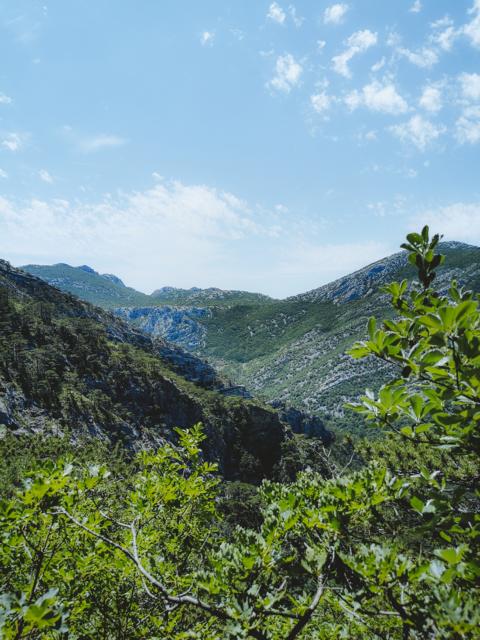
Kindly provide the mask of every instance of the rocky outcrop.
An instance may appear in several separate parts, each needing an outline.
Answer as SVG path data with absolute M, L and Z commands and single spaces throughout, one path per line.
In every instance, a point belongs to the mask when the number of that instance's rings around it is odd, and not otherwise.
M 317 416 L 307 414 L 295 408 L 287 406 L 284 402 L 276 400 L 269 403 L 279 414 L 282 420 L 288 424 L 294 433 L 306 435 L 308 437 L 320 438 L 326 444 L 332 443 L 333 435 L 326 427 L 322 419 Z
M 197 351 L 203 346 L 207 328 L 201 322 L 211 316 L 211 310 L 206 308 L 199 308 L 195 307 L 181 308 L 170 306 L 162 306 L 160 307 L 138 307 L 132 308 L 124 307 L 114 309 L 114 313 L 119 317 L 130 322 L 136 327 L 150 335 L 158 337 L 192 351 Z
M 397 278 L 400 273 L 403 277 L 412 276 L 416 273 L 409 265 L 406 250 L 394 254 L 367 266 L 351 274 L 315 289 L 287 299 L 293 301 L 320 302 L 331 301 L 337 304 L 359 300 L 368 296 L 377 291 L 379 287 Z M 477 263 L 474 267 L 478 270 L 479 251 L 477 247 L 458 242 L 445 242 L 440 244 L 440 250 L 446 253 L 448 258 L 450 254 L 465 252 L 470 252 L 475 260 L 475 252 Z M 439 271 L 439 281 L 443 279 L 450 280 L 452 276 L 461 278 L 466 275 L 463 268 L 457 269 L 455 274 L 455 265 L 449 268 L 447 259 L 447 268 Z

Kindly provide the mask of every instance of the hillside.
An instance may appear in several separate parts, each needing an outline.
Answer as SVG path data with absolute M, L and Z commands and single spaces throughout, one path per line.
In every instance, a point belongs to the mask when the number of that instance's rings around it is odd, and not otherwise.
M 155 309 L 149 306 L 123 305 L 114 312 L 150 335 L 164 338 L 208 360 L 228 377 L 267 401 L 281 401 L 321 416 L 327 416 L 338 426 L 352 430 L 357 429 L 358 419 L 342 411 L 345 400 L 356 396 L 369 386 L 378 386 L 389 374 L 389 368 L 367 362 L 353 362 L 344 352 L 354 341 L 363 337 L 367 320 L 370 315 L 382 316 L 386 300 L 379 290 L 382 285 L 395 279 L 413 278 L 413 268 L 408 265 L 405 252 L 399 252 L 317 289 L 280 301 L 264 299 L 227 305 L 210 302 L 209 306 L 180 304 L 181 296 L 177 299 L 177 305 L 164 304 Z M 474 290 L 480 291 L 480 249 L 466 244 L 453 242 L 440 244 L 447 257 L 445 265 L 440 268 L 436 286 L 443 290 L 454 277 Z
M 212 368 L 194 356 L 158 340 L 153 341 L 109 313 L 62 292 L 37 278 L 0 261 L 0 427 L 14 434 L 42 433 L 69 434 L 73 440 L 94 436 L 113 443 L 120 442 L 132 449 L 159 444 L 164 438 L 175 439 L 174 427 L 189 427 L 200 420 L 204 425 L 207 435 L 205 450 L 210 459 L 218 461 L 224 477 L 254 482 L 271 474 L 279 463 L 284 448 L 295 447 L 292 431 L 274 410 L 244 397 L 217 376 Z M 303 424 L 296 425 L 301 432 Z
M 259 304 L 271 302 L 274 300 L 263 294 L 244 291 L 228 290 L 224 290 L 213 287 L 202 289 L 197 287 L 193 287 L 189 289 L 184 289 L 172 287 L 163 287 L 151 293 L 151 297 L 156 304 L 177 306 L 208 307 L 228 307 L 240 304 Z
M 62 290 L 73 294 L 86 301 L 108 309 L 123 307 L 152 307 L 161 306 L 196 307 L 209 307 L 213 306 L 226 307 L 238 304 L 259 304 L 273 301 L 270 297 L 262 294 L 243 291 L 224 290 L 213 287 L 205 289 L 195 287 L 184 289 L 166 286 L 156 290 L 150 295 L 138 291 L 130 287 L 125 286 L 122 280 L 113 274 L 101 274 L 86 265 L 75 267 L 62 263 L 52 265 L 23 265 L 21 269 L 44 280 L 50 284 Z
M 139 306 L 151 304 L 149 296 L 124 285 L 118 277 L 111 274 L 100 274 L 86 265 L 78 267 L 73 267 L 67 264 L 60 263 L 53 265 L 27 265 L 20 267 L 25 271 L 44 280 L 54 287 L 77 296 L 83 300 L 107 309 L 123 306 Z
M 364 337 L 368 318 L 372 315 L 381 317 L 385 315 L 386 298 L 379 290 L 382 285 L 395 279 L 412 278 L 415 271 L 407 264 L 405 252 L 400 252 L 327 285 L 276 304 L 260 308 L 250 307 L 218 310 L 206 322 L 206 344 L 199 352 L 211 358 L 215 365 L 244 385 L 253 393 L 270 400 L 279 399 L 316 414 L 329 416 L 338 427 L 354 430 L 358 427 L 358 418 L 342 410 L 345 401 L 355 397 L 369 387 L 376 388 L 391 374 L 388 365 L 363 361 L 354 361 L 344 353 L 354 341 Z M 441 250 L 446 256 L 446 262 L 439 272 L 436 286 L 444 291 L 451 280 L 455 279 L 476 291 L 480 291 L 480 248 L 458 243 L 442 243 Z

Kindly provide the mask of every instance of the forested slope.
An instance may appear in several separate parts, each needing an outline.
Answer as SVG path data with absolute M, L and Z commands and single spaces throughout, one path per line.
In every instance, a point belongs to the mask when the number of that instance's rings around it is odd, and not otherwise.
M 122 443 L 132 449 L 158 444 L 165 438 L 175 440 L 174 427 L 187 427 L 202 421 L 206 430 L 205 450 L 209 459 L 218 461 L 225 477 L 257 482 L 263 477 L 271 475 L 281 459 L 282 449 L 293 437 L 291 431 L 274 410 L 243 397 L 229 396 L 228 384 L 219 379 L 211 368 L 197 358 L 139 333 L 114 316 L 60 291 L 2 261 L 0 267 L 0 423 L 10 433 L 69 433 L 73 439 L 91 436 Z

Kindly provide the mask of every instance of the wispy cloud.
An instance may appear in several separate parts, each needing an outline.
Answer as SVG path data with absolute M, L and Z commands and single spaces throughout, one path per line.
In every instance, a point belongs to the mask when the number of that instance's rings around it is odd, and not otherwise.
M 445 133 L 446 129 L 443 125 L 437 125 L 422 116 L 417 114 L 411 117 L 411 119 L 404 123 L 396 125 L 390 127 L 390 131 L 403 142 L 408 145 L 412 145 L 421 151 L 425 151 L 427 147 Z
M 289 5 L 288 10 L 290 16 L 292 21 L 297 28 L 301 27 L 304 21 L 304 18 L 298 15 L 296 8 L 294 5 Z
M 474 73 L 467 73 L 465 72 L 459 75 L 459 80 L 462 96 L 464 98 L 468 100 L 474 100 L 472 101 L 480 100 L 480 74 Z
M 119 147 L 124 145 L 128 142 L 126 139 L 117 135 L 113 134 L 102 133 L 93 135 L 86 135 L 75 130 L 70 126 L 67 125 L 63 127 L 62 132 L 63 136 L 79 151 L 83 153 L 94 153 L 106 149 Z
M 304 18 L 298 15 L 296 7 L 291 3 L 286 10 L 276 2 L 272 2 L 269 6 L 267 14 L 267 19 L 279 25 L 285 25 L 287 21 L 287 17 L 289 17 L 291 21 L 297 28 L 301 27 L 304 21 Z
M 410 228 L 418 228 L 424 224 L 428 224 L 438 232 L 444 234 L 446 240 L 451 240 L 464 241 L 468 243 L 480 244 L 480 202 L 459 202 L 440 207 L 436 209 L 430 209 L 422 211 L 410 219 Z
M 7 105 L 12 103 L 13 101 L 11 97 L 5 94 L 0 92 L 0 104 L 4 104 Z
M 419 101 L 419 105 L 428 112 L 435 113 L 439 112 L 443 108 L 442 97 L 442 92 L 441 87 L 437 84 L 432 84 L 424 87 L 422 94 Z
M 144 191 L 104 197 L 95 201 L 69 201 L 52 198 L 47 200 L 33 199 L 21 201 L 0 197 L 0 255 L 15 262 L 21 261 L 90 263 L 106 271 L 112 271 L 119 265 L 130 281 L 138 286 L 155 288 L 170 281 L 190 286 L 199 283 L 191 280 L 198 277 L 202 286 L 219 284 L 225 287 L 232 286 L 244 266 L 245 252 L 256 240 L 263 237 L 273 242 L 280 237 L 286 213 L 271 212 L 252 206 L 234 194 L 215 189 L 205 185 L 187 185 L 178 181 L 169 182 L 163 181 Z M 256 280 L 252 271 L 252 287 Z M 238 246 L 238 261 L 235 251 Z M 191 265 L 195 265 L 194 276 Z
M 430 37 L 430 42 L 434 45 L 440 47 L 441 50 L 448 52 L 452 49 L 454 42 L 461 33 L 460 29 L 455 28 L 453 21 L 447 14 L 444 17 L 432 23 L 431 26 L 433 32 Z
M 269 87 L 282 92 L 289 93 L 291 89 L 298 85 L 303 72 L 303 68 L 300 62 L 296 61 L 292 54 L 288 53 L 277 58 L 275 66 L 275 74 L 268 84 Z
M 276 2 L 272 2 L 269 7 L 269 9 L 267 14 L 267 18 L 272 21 L 278 24 L 284 24 L 286 19 L 286 14 L 280 5 Z
M 456 122 L 456 139 L 462 144 L 475 144 L 480 143 L 480 105 L 472 106 L 464 108 L 463 112 Z
M 417 13 L 421 12 L 422 8 L 422 4 L 421 0 L 415 0 L 411 6 L 409 10 L 412 13 Z
M 54 180 L 54 179 L 48 171 L 44 169 L 40 169 L 38 173 L 40 179 L 44 182 L 48 184 L 53 184 Z
M 399 55 L 404 57 L 413 64 L 421 68 L 431 68 L 438 62 L 439 58 L 437 52 L 430 48 L 425 47 L 417 51 L 413 51 L 407 48 L 400 47 L 396 50 Z
M 342 76 L 349 78 L 351 77 L 351 72 L 348 65 L 353 57 L 367 50 L 371 47 L 377 44 L 377 33 L 374 33 L 367 29 L 368 30 L 357 31 L 350 36 L 345 43 L 347 47 L 343 53 L 332 58 L 333 69 Z
M 0 178 L 5 179 L 9 178 L 8 177 L 8 173 L 4 170 L 1 167 L 0 169 Z
M 215 33 L 211 31 L 203 31 L 200 36 L 200 43 L 204 46 L 212 46 L 214 41 L 215 35 Z
M 323 114 L 329 110 L 332 105 L 333 101 L 333 97 L 329 95 L 324 91 L 321 91 L 312 95 L 310 99 L 312 106 L 316 113 Z
M 109 148 L 122 146 L 127 143 L 125 139 L 115 135 L 103 134 L 84 138 L 79 143 L 81 150 L 87 153 L 94 152 L 104 149 Z
M 330 6 L 325 10 L 324 15 L 324 24 L 339 24 L 343 21 L 345 16 L 349 9 L 348 4 L 344 3 L 337 3 Z
M 345 97 L 345 102 L 352 111 L 361 106 L 363 106 L 372 111 L 394 115 L 405 113 L 408 109 L 408 105 L 404 98 L 399 94 L 394 84 L 390 82 L 384 83 L 374 80 L 371 84 L 365 85 L 361 91 L 355 90 L 350 93 Z
M 16 132 L 10 132 L 5 134 L 1 139 L 0 146 L 12 152 L 16 152 L 22 149 L 26 142 L 28 138 L 28 134 Z
M 472 20 L 464 26 L 463 32 L 469 39 L 472 45 L 477 48 L 480 48 L 480 0 L 474 0 L 473 5 L 469 11 L 469 14 L 473 16 Z

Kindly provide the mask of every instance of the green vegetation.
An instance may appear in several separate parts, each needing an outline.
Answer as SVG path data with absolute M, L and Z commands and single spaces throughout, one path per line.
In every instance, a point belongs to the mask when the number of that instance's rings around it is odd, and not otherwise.
M 323 332 L 333 329 L 339 311 L 332 302 L 307 305 L 303 303 L 281 302 L 262 305 L 239 305 L 223 310 L 217 310 L 211 319 L 206 320 L 208 331 L 208 341 L 205 352 L 210 356 L 238 363 L 244 363 L 279 351 L 282 347 L 299 338 L 312 329 L 316 328 Z
M 224 396 L 214 390 L 192 382 L 174 371 L 150 340 L 134 332 L 114 317 L 64 294 L 42 282 L 0 263 L 0 414 L 3 431 L 21 434 L 41 431 L 56 434 L 70 434 L 73 439 L 94 435 L 114 443 L 121 442 L 132 450 L 144 446 L 155 446 L 165 438 L 175 439 L 174 426 L 187 427 L 201 420 L 209 439 L 205 443 L 205 452 L 209 459 L 217 461 L 224 476 L 230 479 L 259 483 L 263 477 L 271 477 L 280 462 L 283 439 L 293 436 L 272 409 L 242 398 Z
M 63 291 L 73 294 L 86 301 L 106 309 L 112 309 L 122 307 L 153 307 L 157 306 L 202 307 L 227 307 L 237 304 L 262 304 L 273 300 L 262 294 L 240 291 L 224 291 L 216 288 L 204 289 L 180 289 L 172 287 L 165 287 L 154 292 L 150 295 L 137 291 L 133 288 L 124 286 L 115 276 L 101 275 L 89 267 L 73 267 L 67 264 L 60 263 L 53 265 L 24 265 L 23 270 L 42 279 Z
M 344 403 L 358 398 L 365 386 L 372 386 L 376 390 L 391 377 L 392 371 L 387 364 L 374 359 L 355 361 L 345 354 L 353 341 L 364 338 L 366 321 L 372 314 L 381 319 L 387 311 L 393 318 L 394 310 L 388 311 L 387 298 L 380 288 L 393 279 L 414 279 L 416 269 L 407 263 L 405 253 L 398 253 L 350 275 L 312 291 L 286 300 L 272 300 L 263 296 L 246 292 L 165 288 L 141 299 L 119 302 L 118 295 L 124 296 L 130 290 L 107 282 L 102 276 L 87 274 L 81 269 L 69 268 L 72 281 L 63 280 L 62 264 L 51 267 L 27 267 L 41 277 L 105 308 L 134 307 L 128 317 L 133 324 L 179 345 L 210 361 L 214 367 L 236 383 L 243 385 L 253 394 L 267 402 L 280 399 L 304 411 L 317 414 L 336 430 L 359 435 L 370 433 L 364 421 L 344 411 Z M 456 279 L 476 292 L 480 291 L 480 248 L 460 243 L 442 243 L 441 250 L 447 257 L 446 263 L 439 266 L 437 283 L 440 290 L 447 290 L 451 280 Z M 186 307 L 184 316 L 175 309 L 166 309 L 161 317 L 152 316 L 147 309 L 153 304 Z M 106 298 L 99 295 L 94 286 L 110 286 L 114 289 Z M 85 283 L 85 277 L 96 279 L 89 289 Z M 188 313 L 189 306 L 206 312 L 193 314 Z M 74 288 L 71 282 L 78 277 Z
M 150 297 L 129 287 L 122 286 L 93 271 L 60 263 L 55 265 L 27 265 L 21 268 L 31 274 L 41 278 L 51 284 L 86 301 L 106 309 L 124 306 L 153 306 Z
M 392 376 L 392 368 L 386 363 L 373 358 L 356 361 L 346 354 L 352 342 L 365 337 L 365 326 L 369 316 L 374 315 L 379 319 L 388 314 L 393 318 L 396 310 L 388 308 L 388 299 L 380 286 L 395 278 L 412 280 L 415 274 L 414 266 L 408 264 L 401 253 L 312 292 L 260 308 L 253 306 L 214 311 L 212 318 L 205 321 L 207 332 L 201 354 L 210 359 L 218 369 L 256 394 L 268 401 L 280 398 L 299 408 L 326 418 L 329 425 L 344 432 L 361 434 L 368 433 L 363 420 L 354 419 L 344 408 L 344 403 L 356 399 L 367 385 L 377 389 Z M 451 279 L 457 279 L 475 291 L 480 291 L 480 249 L 459 243 L 443 243 L 440 248 L 447 257 L 446 263 L 438 268 L 438 288 L 447 291 Z M 353 299 L 345 301 L 337 298 L 347 290 Z
M 432 286 L 443 257 L 436 253 L 438 235 L 430 239 L 427 227 L 419 234 L 410 234 L 405 246 L 419 275 L 419 283 L 395 282 L 385 288 L 393 310 L 381 323 L 373 317 L 368 321 L 368 338 L 350 348 L 352 358 L 385 361 L 398 373 L 375 393 L 370 390 L 349 408 L 386 435 L 380 442 L 366 442 L 336 458 L 327 450 L 314 465 L 287 482 L 264 481 L 258 491 L 238 483 L 222 486 L 214 466 L 201 455 L 202 428 L 178 429 L 178 443 L 164 442 L 158 449 L 138 453 L 133 460 L 105 464 L 100 450 L 89 463 L 66 454 L 53 461 L 32 463 L 30 471 L 13 468 L 6 476 L 12 483 L 0 505 L 0 587 L 0 626 L 3 638 L 153 638 L 218 640 L 239 639 L 275 640 L 356 638 L 393 640 L 478 639 L 480 624 L 479 504 L 480 402 L 480 300 L 453 282 L 445 296 Z

